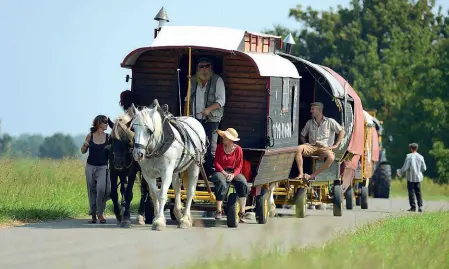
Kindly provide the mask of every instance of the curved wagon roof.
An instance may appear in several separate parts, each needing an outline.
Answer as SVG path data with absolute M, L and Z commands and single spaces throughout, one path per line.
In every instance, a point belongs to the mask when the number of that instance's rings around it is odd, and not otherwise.
M 122 68 L 131 68 L 142 54 L 151 50 L 176 49 L 192 47 L 192 48 L 213 50 L 243 55 L 254 63 L 258 70 L 260 76 L 267 77 L 279 77 L 300 78 L 299 74 L 294 64 L 290 61 L 273 53 L 252 53 L 243 51 L 244 43 L 245 33 L 252 33 L 243 30 L 220 27 L 200 26 L 164 26 L 159 33 L 150 46 L 139 48 L 131 52 L 126 56 L 121 64 Z M 266 37 L 281 38 L 277 36 L 262 34 L 257 34 Z
M 345 89 L 344 88 L 340 83 L 338 79 L 334 77 L 331 73 L 326 70 L 324 66 L 319 65 L 306 60 L 299 57 L 281 52 L 276 53 L 286 58 L 289 58 L 297 62 L 301 62 L 307 68 L 312 68 L 326 79 L 331 89 L 334 96 L 338 98 L 344 98 Z

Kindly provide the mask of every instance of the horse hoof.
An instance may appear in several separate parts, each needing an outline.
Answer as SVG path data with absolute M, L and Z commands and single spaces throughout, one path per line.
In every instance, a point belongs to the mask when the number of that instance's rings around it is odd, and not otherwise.
M 152 227 L 153 230 L 161 231 L 165 229 L 166 225 L 164 220 L 163 222 L 160 218 L 159 220 L 154 221 Z
M 132 223 L 128 220 L 125 220 L 121 222 L 120 226 L 123 228 L 130 228 L 131 224 Z
M 192 225 L 191 218 L 189 217 L 184 217 L 182 220 L 181 218 L 178 228 L 185 229 L 192 227 Z
M 152 229 L 157 231 L 161 231 L 165 229 L 165 225 L 161 225 L 153 224 L 152 227 Z

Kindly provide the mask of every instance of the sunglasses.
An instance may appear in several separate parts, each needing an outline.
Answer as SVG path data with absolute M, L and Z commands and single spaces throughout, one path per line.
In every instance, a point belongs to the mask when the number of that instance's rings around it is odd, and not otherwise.
M 198 65 L 198 66 L 200 69 L 205 68 L 209 68 L 210 66 L 210 64 L 207 64 L 203 65 Z

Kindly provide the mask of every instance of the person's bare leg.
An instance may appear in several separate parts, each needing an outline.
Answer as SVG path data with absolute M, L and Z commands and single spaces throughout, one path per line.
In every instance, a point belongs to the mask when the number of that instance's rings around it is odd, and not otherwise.
M 314 179 L 317 175 L 326 170 L 330 167 L 335 159 L 335 154 L 334 156 L 333 152 L 326 152 L 324 157 L 326 160 L 322 166 L 313 173 L 311 174 L 309 179 Z
M 217 212 L 221 212 L 222 210 L 222 205 L 223 201 L 216 201 L 216 206 Z
M 296 163 L 298 168 L 299 173 L 298 178 L 302 178 L 304 177 L 303 168 L 303 159 L 302 155 L 304 150 L 304 146 L 302 145 L 301 144 L 298 148 L 295 159 L 296 159 Z

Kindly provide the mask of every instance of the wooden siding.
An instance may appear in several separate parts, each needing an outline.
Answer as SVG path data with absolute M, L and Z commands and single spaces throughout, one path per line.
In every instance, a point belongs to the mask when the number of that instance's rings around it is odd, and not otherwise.
M 171 113 L 175 113 L 179 110 L 178 106 L 177 83 L 177 75 L 178 59 L 177 55 L 168 51 L 148 51 L 140 56 L 132 68 L 132 90 L 139 95 L 139 105 L 149 106 L 154 99 L 158 99 L 160 105 L 167 104 Z
M 270 84 L 270 95 L 269 99 L 270 105 L 269 114 L 270 120 L 269 127 L 269 131 L 272 148 L 280 148 L 297 146 L 299 133 L 298 129 L 299 105 L 299 79 L 285 79 L 272 77 Z M 297 95 L 295 98 L 293 94 Z
M 223 77 L 226 89 L 226 103 L 224 109 L 224 117 L 219 128 L 224 129 L 231 127 L 235 128 L 238 132 L 241 139 L 238 144 L 245 148 L 257 148 L 261 149 L 265 148 L 266 129 L 267 93 L 266 87 L 267 79 L 260 77 L 257 69 L 251 61 L 238 55 L 228 55 L 223 58 Z
M 254 181 L 254 185 L 260 185 L 278 181 L 288 179 L 289 174 L 293 163 L 296 152 L 292 151 L 288 152 L 279 152 L 275 154 L 263 156 L 259 166 L 258 173 Z

